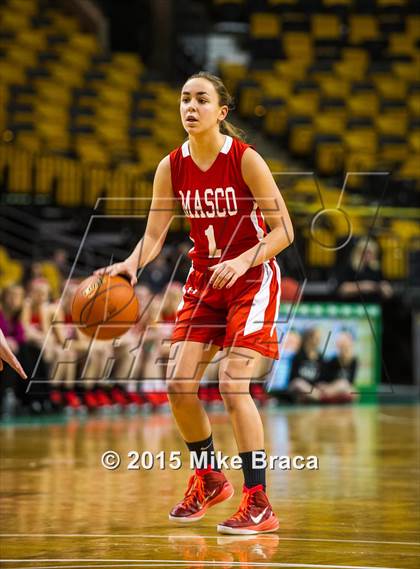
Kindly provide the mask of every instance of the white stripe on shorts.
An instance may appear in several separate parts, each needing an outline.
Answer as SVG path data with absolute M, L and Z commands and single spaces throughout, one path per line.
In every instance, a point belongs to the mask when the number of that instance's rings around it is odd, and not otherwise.
M 281 292 L 281 274 L 280 269 L 276 260 L 274 258 L 274 263 L 278 285 L 278 290 L 276 298 L 276 307 L 274 316 L 273 323 L 270 333 L 270 336 L 272 336 L 276 325 L 277 324 L 277 320 L 279 308 Z
M 184 296 L 186 292 L 186 285 L 189 278 L 194 269 L 194 268 L 192 265 L 189 270 L 188 274 L 186 278 L 184 286 L 182 287 L 182 291 L 183 295 L 179 304 L 177 308 L 176 313 L 177 313 L 183 308 L 184 304 Z
M 270 286 L 273 275 L 273 271 L 270 266 L 268 261 L 263 263 L 264 273 L 263 279 L 259 291 L 255 294 L 249 314 L 244 329 L 244 336 L 258 331 L 262 329 L 264 325 L 265 313 L 270 300 Z

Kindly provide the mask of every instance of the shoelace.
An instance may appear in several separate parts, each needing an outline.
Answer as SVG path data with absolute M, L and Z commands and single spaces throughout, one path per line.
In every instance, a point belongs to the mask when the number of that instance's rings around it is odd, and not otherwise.
M 231 518 L 240 521 L 246 519 L 252 504 L 252 494 L 249 492 L 244 492 L 241 501 L 238 511 Z
M 188 485 L 187 490 L 184 497 L 184 505 L 188 506 L 196 501 L 200 504 L 204 503 L 205 498 L 204 487 L 204 481 L 202 477 L 195 474 L 193 474 L 190 478 Z

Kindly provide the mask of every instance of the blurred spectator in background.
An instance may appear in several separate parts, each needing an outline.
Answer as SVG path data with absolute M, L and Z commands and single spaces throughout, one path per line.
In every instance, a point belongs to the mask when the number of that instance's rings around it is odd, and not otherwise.
M 350 259 L 337 274 L 337 292 L 340 296 L 348 298 L 357 297 L 362 293 L 364 297 L 379 298 L 390 298 L 393 294 L 393 290 L 389 282 L 384 280 L 380 266 L 379 249 L 377 242 L 367 237 L 361 237 L 356 242 L 350 254 Z
M 51 262 L 56 268 L 59 272 L 63 280 L 66 278 L 69 270 L 69 266 L 68 253 L 65 249 L 61 248 L 54 249 L 53 256 Z
M 319 349 L 321 338 L 318 328 L 309 328 L 303 332 L 301 347 L 293 359 L 290 375 L 289 388 L 290 392 L 298 402 L 310 402 L 319 401 L 321 397 L 321 392 L 317 385 L 320 379 L 323 366 L 323 357 Z
M 146 397 L 154 407 L 161 407 L 169 405 L 166 391 L 166 370 L 169 354 L 172 333 L 175 322 L 177 310 L 182 298 L 182 285 L 177 282 L 171 282 L 163 293 L 154 297 L 151 307 L 152 315 L 148 329 L 145 335 L 145 340 L 143 353 L 144 361 L 144 365 L 142 369 L 142 387 Z
M 32 376 L 31 391 L 33 398 L 36 403 L 34 412 L 42 412 L 42 408 L 51 408 L 50 395 L 50 366 L 55 360 L 58 346 L 63 342 L 63 338 L 58 337 L 57 327 L 50 330 L 57 306 L 50 301 L 51 290 L 48 281 L 43 278 L 35 278 L 30 281 L 27 290 L 27 294 L 22 311 L 22 322 L 25 330 L 26 346 L 30 354 L 30 358 L 36 362 L 36 377 Z
M 28 286 L 28 296 L 24 304 L 22 314 L 22 321 L 24 326 L 26 339 L 28 342 L 43 350 L 43 356 L 46 362 L 50 362 L 54 359 L 55 351 L 54 334 L 48 334 L 54 315 L 56 308 L 50 301 L 50 286 L 47 280 L 43 278 L 36 278 L 31 280 Z
M 354 354 L 354 339 L 351 333 L 347 331 L 343 331 L 337 335 L 336 342 L 337 355 L 326 362 L 324 370 L 322 373 L 322 380 L 317 386 L 321 392 L 321 401 L 327 403 L 332 403 L 351 402 L 356 400 L 358 396 L 357 392 L 353 384 L 356 376 L 358 364 L 357 358 Z

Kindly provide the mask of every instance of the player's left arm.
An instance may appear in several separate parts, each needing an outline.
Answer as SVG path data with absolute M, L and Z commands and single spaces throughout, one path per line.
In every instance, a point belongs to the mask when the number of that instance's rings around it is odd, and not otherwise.
M 0 328 L 0 371 L 4 370 L 3 369 L 3 361 L 9 364 L 23 379 L 27 379 L 27 376 L 20 363 L 12 351 L 9 346 L 2 330 Z
M 222 262 L 210 268 L 213 272 L 210 282 L 215 288 L 230 287 L 250 268 L 261 264 L 275 256 L 288 247 L 294 241 L 294 231 L 288 210 L 277 185 L 264 159 L 252 148 L 248 148 L 243 154 L 241 167 L 243 179 L 250 189 L 266 221 L 270 228 L 270 232 L 257 244 L 234 259 Z

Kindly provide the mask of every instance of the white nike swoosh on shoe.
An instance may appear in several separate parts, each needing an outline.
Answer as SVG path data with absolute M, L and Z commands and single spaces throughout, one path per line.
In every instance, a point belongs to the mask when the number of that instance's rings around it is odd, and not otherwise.
M 254 517 L 255 516 L 250 515 L 251 518 L 254 523 L 256 524 L 260 523 L 261 520 L 267 510 L 268 507 L 266 507 L 259 515 Z
M 206 450 L 212 445 L 212 442 L 210 443 L 205 447 L 200 447 L 200 449 L 201 451 Z
M 207 500 L 209 500 L 218 492 L 218 488 L 217 488 L 211 492 L 207 498 Z

